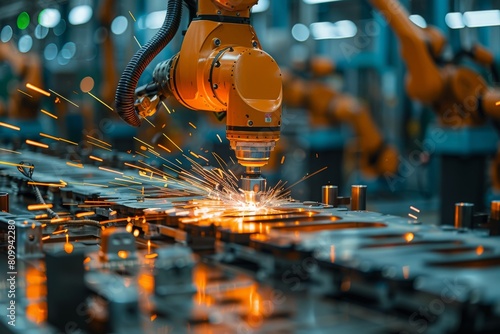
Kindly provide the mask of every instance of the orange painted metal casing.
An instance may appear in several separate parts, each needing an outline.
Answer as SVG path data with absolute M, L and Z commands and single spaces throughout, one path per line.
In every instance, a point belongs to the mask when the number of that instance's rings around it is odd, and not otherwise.
M 249 9 L 254 1 L 235 1 L 248 10 L 241 12 L 227 11 L 215 4 L 221 1 L 199 1 L 199 19 L 192 21 L 186 33 L 180 52 L 172 58 L 169 76 L 169 87 L 174 96 L 186 107 L 197 110 L 216 111 L 227 111 L 227 137 L 234 149 L 240 143 L 247 145 L 264 145 L 270 147 L 279 139 L 281 121 L 282 81 L 280 69 L 272 57 L 262 50 L 253 27 L 248 22 Z M 245 166 L 262 166 L 268 162 L 258 158 L 254 161 L 250 157 L 242 159 Z M 234 17 L 236 20 L 224 20 L 204 19 L 208 16 L 212 18 L 215 14 Z

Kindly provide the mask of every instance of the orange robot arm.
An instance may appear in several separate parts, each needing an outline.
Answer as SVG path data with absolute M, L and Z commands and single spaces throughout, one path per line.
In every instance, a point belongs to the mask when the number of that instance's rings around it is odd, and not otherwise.
M 398 154 L 394 147 L 386 144 L 370 113 L 369 109 L 355 98 L 351 96 L 337 92 L 330 87 L 320 82 L 314 81 L 305 81 L 288 72 L 284 73 L 284 104 L 289 106 L 306 108 L 310 114 L 312 124 L 339 123 L 346 123 L 352 128 L 356 136 L 361 157 L 361 167 L 366 176 L 380 176 L 388 172 L 393 173 L 398 169 Z
M 160 96 L 172 95 L 185 106 L 195 110 L 227 112 L 226 134 L 240 164 L 246 167 L 249 178 L 243 179 L 242 186 L 244 190 L 260 189 L 266 185 L 260 175 L 260 168 L 268 163 L 270 155 L 280 134 L 281 118 L 282 86 L 281 72 L 273 58 L 263 51 L 253 28 L 250 24 L 250 10 L 259 0 L 199 0 L 197 17 L 190 23 L 179 53 L 168 60 L 157 65 L 153 74 L 154 82 L 138 90 L 139 99 L 134 112 L 129 105 L 123 107 L 122 94 L 129 100 L 119 83 L 117 94 L 117 105 L 119 114 L 132 125 L 140 125 L 140 116 L 148 116 L 154 112 Z M 126 83 L 125 75 L 131 76 L 126 69 L 120 81 Z M 176 5 L 180 2 L 171 1 Z M 148 64 L 139 64 L 143 67 Z
M 426 104 L 431 104 L 437 100 L 442 93 L 444 86 L 444 79 L 441 74 L 432 57 L 431 51 L 433 47 L 440 47 L 429 43 L 428 36 L 425 31 L 417 26 L 409 19 L 409 15 L 405 8 L 396 0 L 369 0 L 374 7 L 382 14 L 397 36 L 401 44 L 401 52 L 408 69 L 408 73 L 406 79 L 406 89 L 410 97 Z

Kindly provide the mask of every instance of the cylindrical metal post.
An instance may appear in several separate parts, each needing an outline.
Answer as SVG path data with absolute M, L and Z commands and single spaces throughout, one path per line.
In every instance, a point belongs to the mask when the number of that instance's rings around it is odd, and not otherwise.
M 9 194 L 5 192 L 0 192 L 0 211 L 7 212 L 9 212 L 10 207 L 9 204 Z
M 351 190 L 351 210 L 366 210 L 366 196 L 367 186 L 365 185 L 352 185 Z
M 455 213 L 454 222 L 455 228 L 472 228 L 473 224 L 474 203 L 456 203 L 455 206 Z
M 337 206 L 338 188 L 337 186 L 331 185 L 326 185 L 322 186 L 322 203 L 328 205 Z
M 500 200 L 496 200 L 491 202 L 490 211 L 490 220 L 496 222 L 500 222 Z

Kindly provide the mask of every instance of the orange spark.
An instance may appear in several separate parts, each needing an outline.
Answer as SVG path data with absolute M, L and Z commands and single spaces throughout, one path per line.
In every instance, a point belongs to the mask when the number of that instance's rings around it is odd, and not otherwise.
M 33 85 L 30 83 L 26 83 L 26 87 L 29 89 L 33 90 L 43 95 L 50 97 L 51 95 L 50 93 L 38 87 Z
M 416 220 L 418 220 L 418 217 L 414 215 L 409 213 L 408 216 L 413 219 Z
M 131 16 L 135 23 L 136 20 L 134 16 L 131 11 L 129 11 L 129 15 Z
M 50 209 L 54 206 L 51 204 L 31 204 L 33 205 L 28 205 L 27 209 L 30 211 L 39 210 Z
M 75 215 L 78 218 L 84 217 L 91 216 L 95 215 L 95 212 L 91 211 L 87 212 L 82 212 Z
M 139 142 L 152 149 L 154 149 L 154 147 L 139 139 L 135 137 L 133 137 L 133 139 Z
M 123 175 L 123 172 L 116 171 L 111 169 L 100 166 L 99 169 L 102 170 L 113 173 L 121 175 Z
M 420 210 L 417 208 L 413 206 L 410 206 L 410 209 L 418 213 L 420 213 Z
M 104 141 L 91 136 L 90 135 L 86 135 L 86 137 L 93 140 L 105 145 L 109 147 L 112 147 L 112 145 Z
M 46 144 L 41 143 L 34 141 L 28 139 L 27 141 L 26 139 L 26 143 L 30 145 L 36 146 L 42 148 L 48 148 L 50 147 Z
M 32 95 L 29 94 L 19 89 L 17 89 L 17 91 L 31 98 L 32 98 Z
M 23 154 L 20 152 L 14 151 L 2 148 L 0 148 L 0 151 L 4 151 L 10 153 L 19 154 Z
M 64 142 L 77 146 L 78 146 L 78 143 L 68 140 L 64 138 L 59 137 L 60 142 L 61 141 L 65 141 Z
M 197 127 L 191 122 L 188 123 L 188 124 L 195 129 L 197 129 Z
M 480 245 L 480 247 L 479 245 L 476 249 L 476 254 L 479 256 L 483 254 L 484 252 L 484 247 Z
M 103 159 L 90 155 L 89 158 L 96 161 L 103 162 Z
M 406 233 L 404 236 L 404 237 L 407 242 L 411 242 L 414 238 L 414 234 L 410 232 L 411 233 Z
M 182 152 L 184 152 L 177 144 L 166 135 L 163 133 L 163 136 L 169 140 L 174 146 Z
M 40 136 L 44 137 L 58 141 L 60 140 L 59 138 L 43 133 L 39 133 Z
M 90 144 L 100 148 L 108 151 L 112 151 L 111 149 L 101 145 L 87 140 L 86 142 Z
M 50 239 L 51 236 L 50 235 L 42 237 L 42 241 L 44 241 Z
M 283 165 L 285 161 L 285 156 L 282 156 L 281 163 Z
M 67 162 L 65 163 L 69 166 L 80 168 L 84 168 L 84 167 L 82 163 L 77 163 Z
M 0 121 L 0 126 L 8 128 L 13 130 L 20 131 L 20 128 L 16 126 L 9 124 L 1 122 Z
M 157 146 L 163 149 L 169 153 L 171 153 L 171 150 L 160 144 L 156 144 L 159 145 Z
M 222 144 L 222 140 L 220 136 L 218 135 L 220 134 L 216 134 L 217 137 Z
M 28 184 L 29 185 L 43 186 L 54 187 L 64 187 L 67 185 L 63 184 L 50 183 L 40 182 L 33 182 L 29 181 Z
M 53 93 L 59 97 L 63 99 L 69 103 L 73 105 L 78 108 L 80 107 L 75 103 L 61 95 L 54 91 L 50 89 L 48 90 Z
M 93 95 L 90 91 L 86 93 L 88 94 L 96 100 L 105 106 L 112 111 L 114 111 L 112 107 L 111 107 L 103 101 L 96 96 L 94 95 Z

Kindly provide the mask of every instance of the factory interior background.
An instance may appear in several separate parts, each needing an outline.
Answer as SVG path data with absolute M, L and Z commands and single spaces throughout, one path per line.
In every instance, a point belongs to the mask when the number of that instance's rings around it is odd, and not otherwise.
M 366 208 L 371 212 L 393 215 L 428 226 L 457 225 L 456 203 L 472 203 L 475 222 L 486 222 L 494 201 L 500 200 L 500 148 L 498 144 L 500 127 L 500 0 L 401 0 L 390 3 L 396 6 L 393 12 L 379 9 L 385 1 L 370 0 L 260 0 L 251 9 L 250 21 L 260 42 L 259 46 L 272 57 L 280 68 L 282 84 L 282 110 L 279 139 L 262 171 L 269 187 L 290 187 L 286 198 L 311 208 L 325 203 L 325 185 L 338 186 L 338 204 L 350 197 L 352 185 L 366 185 Z M 150 41 L 164 23 L 168 1 L 96 0 L 0 0 L 0 150 L 2 170 L 15 170 L 9 163 L 29 162 L 31 152 L 62 161 L 63 170 L 52 169 L 56 188 L 67 186 L 66 178 L 88 166 L 108 166 L 118 186 L 131 189 L 133 196 L 146 195 L 138 180 L 123 176 L 123 168 L 136 172 L 178 169 L 191 170 L 192 164 L 208 170 L 223 165 L 228 174 L 238 178 L 246 172 L 238 162 L 226 134 L 226 114 L 219 112 L 190 109 L 173 96 L 167 96 L 156 106 L 156 112 L 143 119 L 139 127 L 130 126 L 119 117 L 115 101 L 118 83 L 127 65 L 139 49 Z M 151 83 L 156 65 L 172 57 L 181 49 L 190 21 L 188 8 L 185 4 L 177 33 L 145 69 L 137 86 Z M 84 181 L 98 186 L 105 179 L 89 178 Z M 10 208 L 25 207 L 23 198 L 13 203 Z M 137 161 L 146 161 L 149 169 L 144 169 Z M 1 184 L 3 189 L 7 187 L 6 178 Z M 255 80 L 250 83 L 259 87 L 260 82 Z
M 427 213 L 439 212 L 440 188 L 440 157 L 448 148 L 472 166 L 471 158 L 483 161 L 468 171 L 484 176 L 475 180 L 481 183 L 481 194 L 465 195 L 460 201 L 485 201 L 477 206 L 481 210 L 500 192 L 499 161 L 495 165 L 496 139 L 488 125 L 464 140 L 439 133 L 439 138 L 433 138 L 433 126 L 440 124 L 432 104 L 411 98 L 405 88 L 407 69 L 398 38 L 382 15 L 366 1 L 260 1 L 252 10 L 252 23 L 264 49 L 274 57 L 285 74 L 282 136 L 264 173 L 271 185 L 282 179 L 290 184 L 327 166 L 327 169 L 293 187 L 292 196 L 297 199 L 319 201 L 321 194 L 321 186 L 330 183 L 340 187 L 340 193 L 347 191 L 350 184 L 368 184 L 369 194 L 377 199 L 375 210 L 404 215 L 408 203 L 422 206 Z M 198 153 L 215 151 L 227 160 L 231 154 L 225 135 L 224 121 L 218 121 L 212 114 L 188 110 L 172 98 L 165 100 L 169 111 L 162 107 L 150 120 L 161 128 L 144 124 L 139 128 L 130 127 L 113 112 L 115 91 L 119 76 L 135 52 L 150 39 L 162 25 L 166 11 L 163 1 L 3 1 L 0 15 L 2 50 L 1 75 L 2 117 L 7 123 L 22 125 L 22 133 L 2 128 L 2 142 L 22 144 L 25 139 L 51 140 L 39 136 L 40 132 L 84 144 L 88 134 L 111 142 L 118 151 L 137 150 L 143 144 L 133 140 L 134 135 L 148 142 L 163 142 L 173 153 L 168 157 L 174 159 L 179 151 L 160 134 L 164 130 L 178 145 Z M 433 26 L 440 30 L 447 43 L 436 66 L 443 66 L 448 62 L 470 67 L 493 88 L 498 82 L 500 23 L 499 2 L 494 0 L 460 1 L 414 1 L 401 1 L 408 10 L 412 22 L 422 28 Z M 14 94 L 30 93 L 22 85 L 35 77 L 40 83 L 72 101 L 53 104 L 53 99 L 39 99 L 34 111 L 18 112 L 9 111 L 9 100 Z M 179 32 L 174 39 L 151 63 L 141 79 L 142 83 L 150 80 L 155 64 L 171 57 L 179 48 L 183 38 Z M 478 44 L 487 49 L 494 57 L 493 64 L 484 64 L 462 55 Z M 397 166 L 382 166 L 376 161 L 387 147 L 394 151 Z M 455 129 L 466 127 L 460 115 L 452 115 L 444 126 Z M 351 105 L 343 107 L 335 105 L 335 99 Z M 380 139 L 386 147 L 372 147 Z M 188 28 L 185 16 L 180 30 Z M 439 215 L 428 217 L 436 224 Z M 325 101 L 308 102 L 308 98 Z M 12 58 L 24 65 L 12 63 Z

